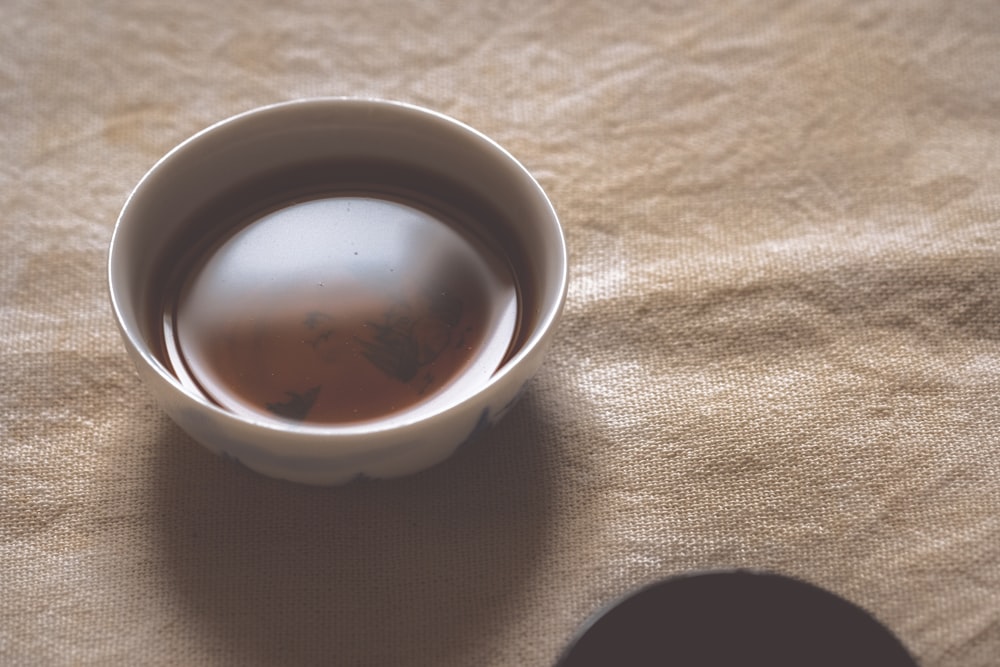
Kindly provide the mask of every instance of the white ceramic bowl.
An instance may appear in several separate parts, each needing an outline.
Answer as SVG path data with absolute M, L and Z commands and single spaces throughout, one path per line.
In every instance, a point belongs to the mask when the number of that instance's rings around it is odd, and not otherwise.
M 172 419 L 207 449 L 234 458 L 264 475 L 310 484 L 339 484 L 358 477 L 388 478 L 416 472 L 442 461 L 481 429 L 497 421 L 507 411 L 541 363 L 565 301 L 567 285 L 567 257 L 562 231 L 556 214 L 544 192 L 528 171 L 500 146 L 472 128 L 436 112 L 401 103 L 366 99 L 324 98 L 283 103 L 246 112 L 209 127 L 173 149 L 143 177 L 126 202 L 117 221 L 109 252 L 109 281 L 111 300 L 124 343 L 145 385 Z M 148 316 L 150 300 L 157 298 L 158 285 L 152 269 L 161 258 L 195 214 L 232 187 L 294 163 L 355 158 L 389 160 L 439 173 L 481 196 L 500 211 L 509 228 L 499 232 L 512 236 L 524 251 L 525 275 L 518 276 L 534 293 L 530 328 L 499 368 L 483 380 L 437 403 L 432 411 L 339 425 L 285 422 L 242 415 L 221 407 L 177 377 L 157 342 L 159 335 Z

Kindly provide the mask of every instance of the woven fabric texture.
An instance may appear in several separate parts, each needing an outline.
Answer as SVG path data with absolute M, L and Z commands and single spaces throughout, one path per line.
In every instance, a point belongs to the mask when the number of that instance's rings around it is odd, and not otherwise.
M 924 667 L 990 667 L 1000 657 L 1000 5 L 994 1 L 658 2 L 578 0 L 473 2 L 205 2 L 5 0 L 0 7 L 0 661 L 4 665 L 549 665 L 591 613 L 634 587 L 681 572 L 739 567 L 780 572 L 818 584 L 867 609 L 895 633 Z M 572 281 L 557 341 L 520 403 L 502 422 L 448 461 L 424 473 L 394 481 L 314 489 L 264 478 L 208 453 L 171 423 L 139 382 L 118 336 L 106 293 L 106 252 L 116 215 L 134 183 L 169 148 L 215 121 L 263 104 L 322 95 L 381 97 L 428 106 L 474 126 L 509 149 L 541 181 L 565 224 Z

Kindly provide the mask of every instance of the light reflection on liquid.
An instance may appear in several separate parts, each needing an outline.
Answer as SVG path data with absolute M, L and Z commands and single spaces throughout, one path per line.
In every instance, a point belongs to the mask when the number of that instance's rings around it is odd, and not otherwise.
M 190 274 L 166 323 L 168 353 L 183 382 L 195 383 L 207 397 L 236 414 L 331 424 L 364 421 L 408 410 L 433 410 L 488 379 L 503 361 L 517 326 L 519 296 L 508 264 L 492 247 L 454 222 L 400 202 L 373 196 L 325 197 L 291 205 L 257 219 L 214 247 Z

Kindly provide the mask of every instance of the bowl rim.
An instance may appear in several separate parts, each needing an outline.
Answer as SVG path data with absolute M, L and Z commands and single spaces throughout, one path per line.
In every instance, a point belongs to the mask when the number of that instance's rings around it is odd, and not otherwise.
M 568 255 L 564 230 L 548 195 L 524 165 L 497 142 L 469 125 L 446 114 L 411 103 L 375 97 L 323 96 L 288 100 L 255 107 L 215 122 L 193 134 L 173 147 L 149 168 L 130 191 L 117 216 L 108 248 L 106 265 L 108 291 L 117 326 L 133 356 L 172 390 L 223 421 L 278 434 L 293 434 L 305 438 L 387 434 L 422 424 L 443 420 L 500 384 L 545 343 L 561 315 L 568 295 Z M 168 165 L 210 136 L 250 118 L 303 109 L 309 107 L 374 107 L 435 120 L 460 131 L 491 151 L 516 170 L 534 190 L 551 222 L 558 264 L 548 273 L 555 277 L 557 297 L 551 306 L 541 311 L 535 326 L 521 348 L 476 389 L 429 413 L 404 414 L 390 420 L 378 418 L 346 424 L 323 424 L 272 420 L 233 413 L 189 389 L 157 358 L 139 332 L 127 326 L 125 312 L 131 310 L 122 304 L 114 268 L 122 251 L 121 240 L 128 213 L 151 181 Z

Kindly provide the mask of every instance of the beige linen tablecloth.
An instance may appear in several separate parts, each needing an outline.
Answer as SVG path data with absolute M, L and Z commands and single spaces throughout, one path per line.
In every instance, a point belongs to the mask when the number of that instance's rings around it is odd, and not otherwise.
M 818 584 L 862 606 L 891 628 L 925 667 L 1000 665 L 1000 2 L 442 2 L 201 2 L 4 0 L 0 13 L 0 665 L 550 665 L 588 614 L 637 585 L 686 571 L 747 566 L 787 574 Z M 117 212 L 135 181 L 169 148 L 210 123 L 265 103 L 322 95 L 377 96 L 430 106 L 475 126 L 514 152 L 547 189 L 564 223 L 573 273 L 564 320 L 545 366 L 507 419 L 447 462 L 413 478 L 324 489 L 271 481 L 207 453 L 167 419 L 138 381 L 112 322 L 105 282 L 106 249 Z

